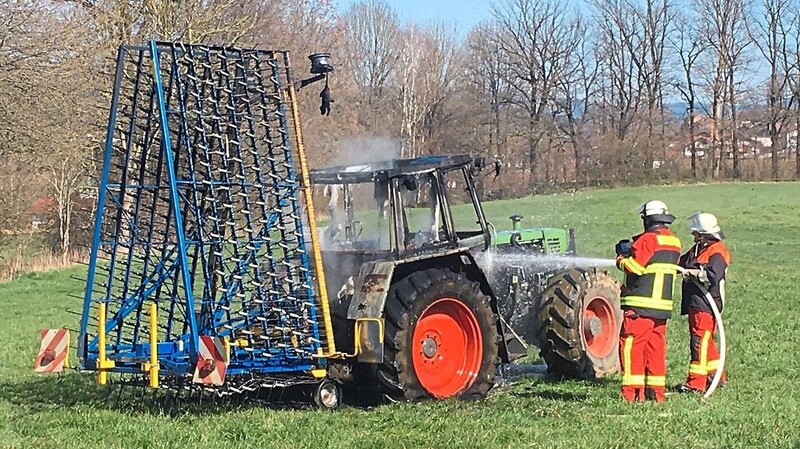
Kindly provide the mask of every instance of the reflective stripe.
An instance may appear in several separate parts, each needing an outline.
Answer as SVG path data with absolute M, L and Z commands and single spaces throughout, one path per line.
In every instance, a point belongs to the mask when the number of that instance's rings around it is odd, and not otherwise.
M 623 367 L 622 386 L 643 386 L 645 382 L 645 375 L 631 375 L 631 352 L 635 337 L 629 336 L 625 337 L 623 349 Z
M 706 364 L 706 368 L 708 372 L 713 372 L 717 370 L 718 368 L 718 360 L 708 360 Z
M 622 386 L 645 386 L 645 375 L 623 375 Z
M 703 365 L 692 363 L 691 362 L 689 369 L 689 373 L 697 375 L 704 376 L 708 374 L 708 372 Z
M 673 307 L 671 300 L 659 299 L 655 299 L 651 297 L 635 296 L 623 296 L 621 299 L 621 305 L 633 307 L 638 307 L 659 310 L 671 311 Z
M 645 382 L 647 386 L 651 386 L 662 387 L 666 386 L 666 376 L 660 376 L 648 375 L 646 376 L 646 380 Z
M 654 273 L 673 274 L 677 274 L 677 264 L 667 263 L 654 263 L 647 266 L 647 271 Z
M 662 273 L 657 273 L 654 275 L 653 288 L 652 286 L 653 298 L 657 297 L 663 300 L 662 296 L 664 287 L 665 275 Z M 672 305 L 671 302 L 668 310 L 672 310 Z
M 708 368 L 708 347 L 709 341 L 711 337 L 711 331 L 705 331 L 701 342 L 700 355 L 700 364 L 703 368 L 703 369 L 707 374 Z
M 631 353 L 634 337 L 630 336 L 625 338 L 623 353 L 623 362 L 624 375 L 630 375 L 631 367 Z
M 625 257 L 620 260 L 619 264 L 622 269 L 626 268 L 632 273 L 637 275 L 641 275 L 646 273 L 646 268 L 643 266 L 632 257 Z
M 669 235 L 662 235 L 658 234 L 660 235 L 656 235 L 658 245 L 676 247 L 680 249 L 681 245 L 680 241 L 677 237 Z

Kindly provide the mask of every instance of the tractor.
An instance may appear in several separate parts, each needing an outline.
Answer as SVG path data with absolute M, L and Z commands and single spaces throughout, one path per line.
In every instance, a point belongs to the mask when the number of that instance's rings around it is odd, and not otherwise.
M 521 229 L 521 215 L 511 215 L 512 229 L 499 231 L 488 222 L 474 184 L 486 164 L 465 154 L 390 160 L 360 165 L 340 166 L 310 171 L 311 181 L 327 200 L 328 226 L 320 230 L 323 263 L 337 349 L 356 355 L 349 359 L 330 362 L 330 373 L 343 383 L 362 376 L 375 377 L 389 395 L 407 399 L 484 396 L 494 384 L 497 364 L 510 362 L 527 355 L 527 345 L 537 346 L 551 373 L 562 376 L 594 379 L 617 371 L 619 365 L 616 344 L 621 319 L 618 284 L 607 272 L 573 267 L 568 257 L 575 254 L 574 230 L 551 228 Z M 456 211 L 451 208 L 456 203 L 467 203 Z
M 313 386 L 312 399 L 323 409 L 340 405 L 344 386 L 372 386 L 396 399 L 483 398 L 495 383 L 497 367 L 528 355 L 528 345 L 535 345 L 554 374 L 592 379 L 613 372 L 619 367 L 614 343 L 620 323 L 617 284 L 602 270 L 573 268 L 569 255 L 576 253 L 574 233 L 561 229 L 521 229 L 521 216 L 512 216 L 513 228 L 501 232 L 488 222 L 474 185 L 487 164 L 467 156 L 431 156 L 309 171 L 299 115 L 297 90 L 331 74 L 329 54 L 311 54 L 311 78 L 295 82 L 288 52 L 152 41 L 147 45 L 124 45 L 119 48 L 102 164 L 97 187 L 97 204 L 76 349 L 78 370 L 97 373 L 97 383 L 166 390 L 170 402 Z M 57 373 L 65 368 L 70 336 L 68 329 L 43 330 L 35 371 Z M 328 197 L 327 227 L 318 229 L 314 205 Z

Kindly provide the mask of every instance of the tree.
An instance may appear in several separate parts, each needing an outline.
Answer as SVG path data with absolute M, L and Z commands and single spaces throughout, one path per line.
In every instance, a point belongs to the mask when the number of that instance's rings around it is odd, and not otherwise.
M 674 84 L 680 95 L 687 105 L 689 137 L 691 156 L 691 176 L 697 180 L 697 147 L 696 126 L 695 122 L 697 105 L 697 83 L 695 75 L 698 59 L 708 47 L 702 38 L 691 16 L 684 14 L 679 17 L 677 22 L 676 31 L 672 44 L 680 60 L 680 67 L 682 80 Z
M 453 91 L 457 74 L 453 67 L 453 61 L 458 53 L 452 31 L 439 23 L 428 28 L 410 27 L 402 33 L 404 43 L 401 55 L 402 67 L 395 80 L 401 107 L 401 134 L 406 144 L 404 155 L 413 157 L 423 154 L 425 144 L 434 138 L 441 129 L 446 113 L 446 103 Z
M 532 0 L 505 0 L 494 8 L 493 12 L 499 28 L 498 43 L 508 67 L 503 71 L 510 77 L 508 81 L 514 91 L 510 101 L 521 109 L 526 117 L 525 130 L 526 135 L 529 173 L 529 187 L 534 191 L 537 183 L 537 167 L 541 150 L 540 142 L 552 126 L 552 114 L 553 98 L 559 81 L 564 75 L 570 57 L 578 46 L 580 32 L 570 11 L 562 2 L 555 0 L 536 1 Z
M 479 128 L 487 128 L 485 133 L 480 134 L 486 136 L 486 140 L 481 142 L 476 150 L 481 151 L 485 149 L 489 155 L 499 159 L 504 159 L 510 155 L 507 151 L 507 126 L 503 126 L 507 121 L 507 116 L 502 112 L 507 111 L 512 92 L 511 78 L 507 71 L 508 64 L 504 59 L 504 55 L 500 50 L 500 45 L 497 38 L 499 34 L 498 26 L 494 21 L 477 27 L 470 32 L 467 38 L 468 48 L 466 52 L 465 79 L 470 92 L 474 98 L 467 101 L 477 103 L 479 112 L 488 112 L 487 117 L 480 117 Z
M 573 151 L 575 180 L 586 183 L 588 174 L 584 162 L 587 150 L 585 140 L 585 126 L 590 116 L 593 98 L 599 73 L 599 63 L 593 39 L 586 24 L 577 19 L 576 25 L 579 41 L 575 52 L 570 56 L 565 75 L 558 83 L 558 93 L 555 100 L 557 112 L 566 119 L 566 123 L 559 121 L 559 130 L 568 137 Z
M 705 42 L 714 50 L 711 55 L 711 65 L 715 67 L 712 88 L 712 118 L 714 126 L 712 132 L 712 148 L 719 149 L 719 167 L 722 171 L 725 152 L 721 144 L 720 125 L 725 116 L 725 109 L 727 105 L 730 122 L 731 151 L 733 162 L 733 178 L 741 177 L 740 164 L 740 154 L 738 145 L 737 96 L 737 74 L 746 62 L 744 59 L 745 51 L 751 42 L 747 35 L 745 25 L 746 12 L 744 0 L 699 0 L 697 4 Z M 716 167 L 712 153 L 712 174 Z
M 755 17 L 748 29 L 751 38 L 768 65 L 769 69 L 769 77 L 767 85 L 767 126 L 771 143 L 772 176 L 775 180 L 779 179 L 779 154 L 786 150 L 786 128 L 791 117 L 792 102 L 796 100 L 788 94 L 791 68 L 790 55 L 788 44 L 791 22 L 789 7 L 790 0 L 762 0 L 760 14 Z M 788 96 L 788 102 L 783 100 Z
M 648 172 L 653 166 L 653 147 L 658 136 L 663 160 L 665 146 L 664 125 L 666 121 L 663 102 L 663 95 L 665 72 L 665 51 L 667 39 L 674 21 L 675 9 L 670 0 L 646 0 L 643 4 L 627 0 L 596 0 L 594 4 L 597 18 L 596 22 L 600 32 L 600 47 L 604 82 L 608 88 L 603 93 L 605 114 L 619 141 L 626 141 L 631 148 L 642 148 L 641 154 L 631 154 L 626 158 Z M 640 128 L 646 132 L 643 146 L 640 135 Z
M 364 103 L 358 104 L 363 110 L 360 121 L 367 128 L 377 126 L 386 117 L 388 98 L 386 91 L 391 78 L 398 69 L 409 70 L 409 67 L 400 67 L 403 44 L 403 37 L 397 13 L 384 2 L 377 0 L 368 0 L 352 4 L 345 13 L 348 51 L 344 59 L 348 71 L 352 76 L 365 99 Z

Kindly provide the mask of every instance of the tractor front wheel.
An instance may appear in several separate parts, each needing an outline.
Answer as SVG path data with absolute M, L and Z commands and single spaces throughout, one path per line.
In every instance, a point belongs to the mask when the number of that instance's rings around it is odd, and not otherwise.
M 498 352 L 497 320 L 490 307 L 489 298 L 481 292 L 479 284 L 449 270 L 429 269 L 414 273 L 393 285 L 389 293 L 385 309 L 384 363 L 378 367 L 378 377 L 386 387 L 391 396 L 412 400 L 431 398 L 443 399 L 453 397 L 472 399 L 484 397 L 493 385 Z
M 601 378 L 619 371 L 618 339 L 622 318 L 620 306 L 620 292 L 618 284 L 607 272 L 594 269 L 588 270 L 576 268 L 553 275 L 542 295 L 542 304 L 538 316 L 539 323 L 540 355 L 545 359 L 550 373 L 566 377 L 589 379 Z

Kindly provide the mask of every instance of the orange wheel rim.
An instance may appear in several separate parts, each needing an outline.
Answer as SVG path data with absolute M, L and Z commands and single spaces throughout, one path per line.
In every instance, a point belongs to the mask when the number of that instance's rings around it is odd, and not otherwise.
M 470 308 L 462 302 L 453 298 L 441 298 L 430 305 L 422 312 L 413 333 L 412 340 L 412 361 L 416 375 L 423 388 L 437 398 L 446 398 L 454 396 L 469 388 L 476 379 L 481 366 L 483 347 L 482 334 L 477 318 Z
M 587 305 L 583 313 L 583 333 L 586 344 L 587 351 L 592 355 L 598 358 L 603 358 L 610 354 L 615 347 L 617 339 L 617 329 L 615 316 L 610 302 L 604 297 L 599 296 L 592 299 Z

